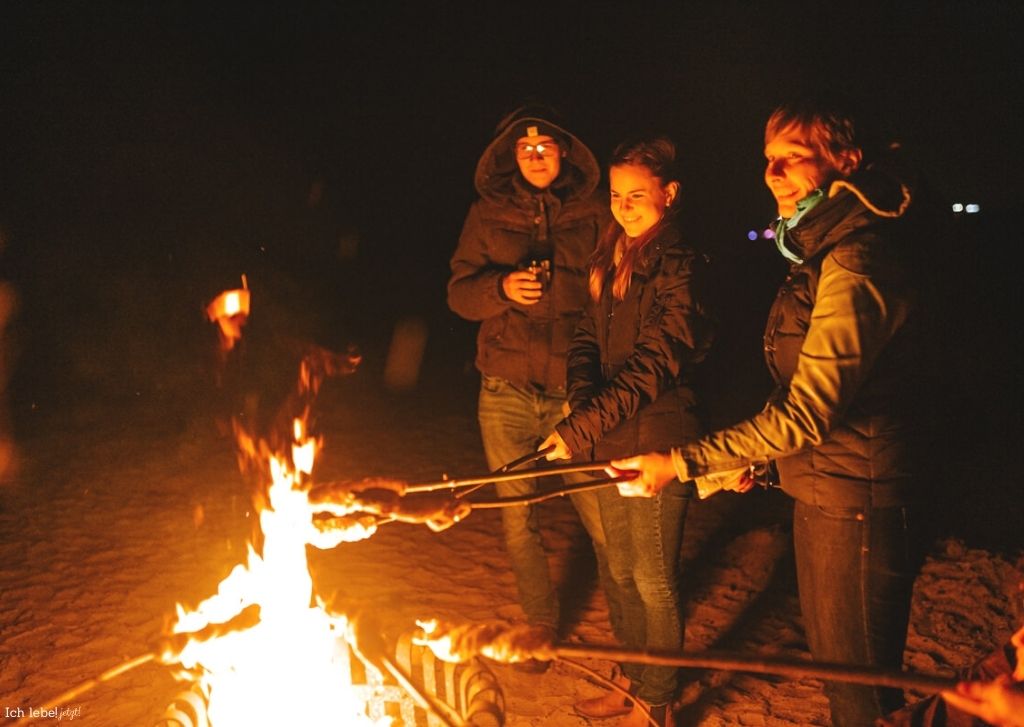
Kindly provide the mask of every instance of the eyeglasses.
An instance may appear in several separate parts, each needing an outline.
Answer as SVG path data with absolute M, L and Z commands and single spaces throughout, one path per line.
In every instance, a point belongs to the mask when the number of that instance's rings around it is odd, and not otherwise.
M 515 149 L 517 158 L 522 159 L 530 159 L 536 155 L 543 159 L 554 157 L 559 154 L 559 148 L 557 142 L 544 142 L 539 144 L 521 143 L 517 143 Z

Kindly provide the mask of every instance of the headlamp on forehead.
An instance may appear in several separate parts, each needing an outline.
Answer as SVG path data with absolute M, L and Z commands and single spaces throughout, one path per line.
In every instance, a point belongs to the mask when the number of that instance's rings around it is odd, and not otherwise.
M 547 159 L 556 156 L 561 152 L 558 143 L 554 141 L 547 141 L 539 143 L 520 142 L 515 145 L 515 150 L 517 158 L 522 159 L 529 159 L 537 156 L 543 159 Z

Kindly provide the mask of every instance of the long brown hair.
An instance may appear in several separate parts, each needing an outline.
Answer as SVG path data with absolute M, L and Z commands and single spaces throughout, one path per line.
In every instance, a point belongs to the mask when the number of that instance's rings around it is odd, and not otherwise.
M 612 284 L 612 295 L 619 300 L 623 300 L 629 287 L 631 276 L 643 250 L 675 215 L 678 205 L 672 204 L 658 223 L 637 238 L 630 239 L 616 221 L 611 222 L 600 239 L 591 258 L 589 281 L 589 291 L 594 302 L 599 300 L 610 272 L 614 269 Z M 677 180 L 675 143 L 666 137 L 660 136 L 626 141 L 619 145 L 613 152 L 609 161 L 609 168 L 627 165 L 644 166 L 663 186 Z M 621 240 L 623 244 L 622 256 L 616 266 L 614 259 L 616 247 Z

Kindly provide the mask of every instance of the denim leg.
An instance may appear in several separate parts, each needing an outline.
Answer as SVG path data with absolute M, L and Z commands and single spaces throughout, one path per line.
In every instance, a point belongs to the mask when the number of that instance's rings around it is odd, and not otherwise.
M 536 450 L 539 441 L 541 426 L 535 394 L 518 389 L 505 380 L 484 376 L 481 385 L 478 414 L 486 459 L 490 468 L 494 469 Z M 551 581 L 548 563 L 541 536 L 537 506 L 505 507 L 501 511 L 506 548 L 516 580 L 521 605 L 529 623 L 557 628 L 559 615 L 557 597 Z M 534 493 L 538 487 L 535 479 L 526 479 L 496 484 L 498 496 L 505 497 Z
M 601 515 L 599 491 L 589 491 L 570 495 L 571 499 L 585 529 L 590 537 L 595 556 L 599 584 L 606 597 L 613 633 L 618 633 L 621 629 L 621 599 L 616 585 L 610 574 L 607 553 L 607 543 Z M 595 478 L 587 475 L 564 475 L 566 482 L 584 482 Z
M 620 607 L 619 623 L 615 635 L 618 641 L 628 648 L 653 648 L 678 649 L 682 647 L 683 637 L 679 590 L 679 556 L 685 515 L 689 500 L 682 485 L 676 482 L 654 498 L 623 498 L 613 489 L 599 491 L 602 521 L 605 531 L 609 575 L 616 588 Z M 639 688 L 638 697 L 653 704 L 661 704 L 671 700 L 678 686 L 678 670 L 673 667 L 648 666 L 628 663 L 622 665 L 623 672 Z
M 617 603 L 618 616 L 613 618 L 611 602 L 609 616 L 614 636 L 619 643 L 628 648 L 644 648 L 646 629 L 644 606 L 634 580 L 632 550 L 632 540 L 627 506 L 630 498 L 621 497 L 614 488 L 605 488 L 597 491 L 601 520 L 606 541 L 605 552 L 609 578 L 613 585 Z M 623 671 L 633 682 L 639 682 L 643 666 L 632 664 L 622 664 Z
M 570 499 L 591 542 L 595 556 L 599 584 L 604 592 L 609 603 L 609 617 L 613 622 L 618 618 L 619 608 L 614 585 L 608 573 L 606 550 L 606 540 L 602 523 L 597 491 L 570 494 Z M 540 420 L 538 442 L 548 436 L 565 416 L 564 399 L 541 394 L 537 396 L 538 415 Z M 593 475 L 585 473 L 573 473 L 561 476 L 566 484 L 584 483 L 596 479 Z
M 653 498 L 626 498 L 631 531 L 634 568 L 634 581 L 644 607 L 646 629 L 644 647 L 654 649 L 677 650 L 683 647 L 684 634 L 680 604 L 679 579 L 679 560 L 685 517 L 689 501 L 682 483 L 674 482 Z M 670 701 L 677 691 L 679 670 L 673 666 L 644 666 L 637 696 L 651 704 L 663 704 Z
M 794 508 L 794 543 L 801 608 L 811 654 L 815 660 L 900 669 L 908 624 L 913 583 L 920 563 L 919 549 L 904 508 L 866 509 L 820 507 L 797 502 Z M 897 689 L 825 682 L 834 727 L 860 727 L 903 706 L 903 693 Z

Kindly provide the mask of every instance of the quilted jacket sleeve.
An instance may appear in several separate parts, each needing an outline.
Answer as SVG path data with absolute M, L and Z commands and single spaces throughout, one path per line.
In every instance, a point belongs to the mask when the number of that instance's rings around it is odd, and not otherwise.
M 601 376 L 601 357 L 599 344 L 596 333 L 595 308 L 593 302 L 588 302 L 576 329 L 567 354 L 567 397 L 572 410 L 580 408 L 595 395 L 600 386 Z
M 661 393 L 676 386 L 684 364 L 699 362 L 705 355 L 711 343 L 712 326 L 694 296 L 694 255 L 672 252 L 666 254 L 662 267 L 647 283 L 654 286 L 654 302 L 641 324 L 633 351 L 613 378 L 605 382 L 585 400 L 573 403 L 573 411 L 556 429 L 572 452 L 578 452 L 591 445 L 621 422 L 637 415 L 641 408 L 656 400 Z M 583 367 L 574 342 L 573 356 L 570 360 L 570 378 Z M 593 370 L 594 351 L 587 351 L 588 369 Z
M 883 348 L 905 321 L 909 305 L 902 296 L 870 276 L 853 271 L 841 264 L 833 252 L 824 261 L 809 326 L 790 385 L 770 401 L 761 412 L 749 419 L 672 450 L 673 460 L 679 479 L 686 480 L 698 476 L 742 467 L 753 461 L 781 457 L 822 442 L 842 416 L 868 374 Z
M 451 274 L 447 290 L 448 305 L 453 312 L 468 320 L 479 321 L 499 315 L 513 305 L 501 293 L 501 280 L 508 271 L 503 267 L 494 265 L 488 252 L 486 228 L 481 219 L 479 201 L 471 207 L 463 227 L 456 250 L 450 262 Z

